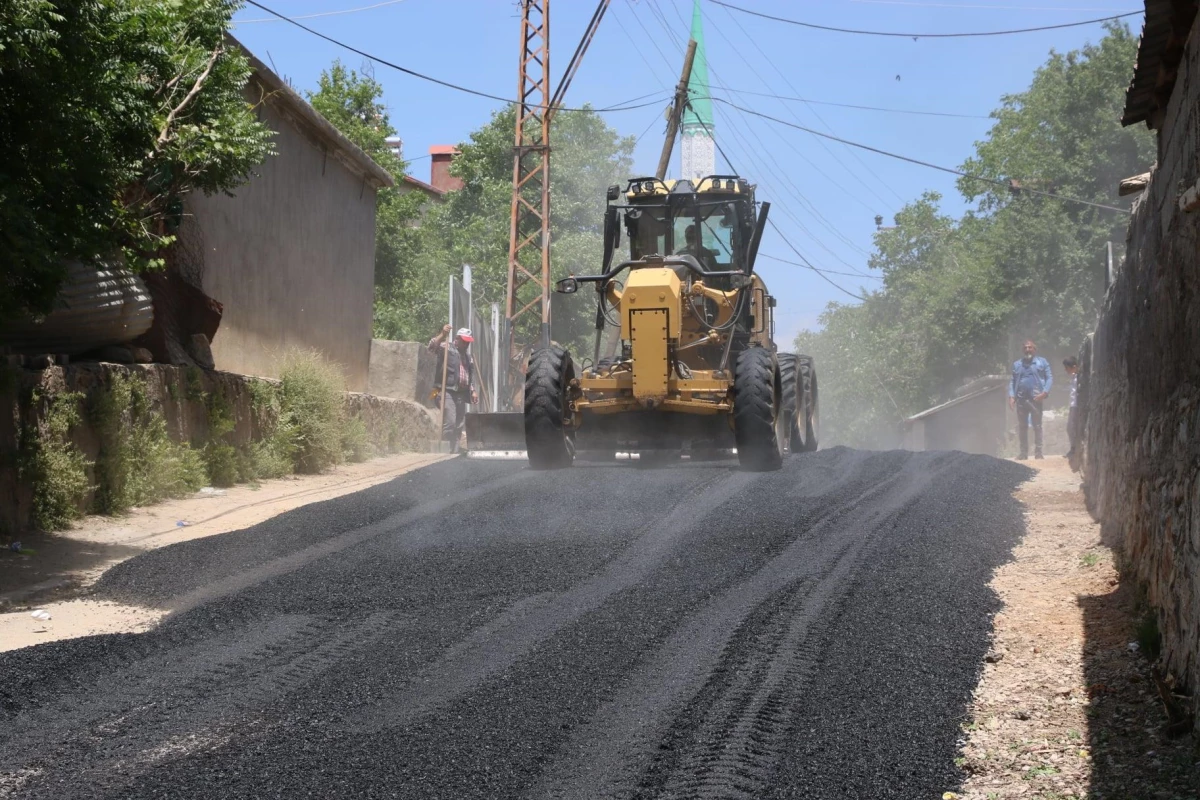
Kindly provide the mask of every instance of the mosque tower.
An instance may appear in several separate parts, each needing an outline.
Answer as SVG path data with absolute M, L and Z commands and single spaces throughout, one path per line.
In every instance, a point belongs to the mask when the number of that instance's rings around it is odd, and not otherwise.
M 681 135 L 681 178 L 693 180 L 715 174 L 715 145 L 713 137 L 714 127 L 702 22 L 701 0 L 694 0 L 691 30 L 691 37 L 697 44 L 688 87 L 689 106 L 686 107 L 682 118 Z

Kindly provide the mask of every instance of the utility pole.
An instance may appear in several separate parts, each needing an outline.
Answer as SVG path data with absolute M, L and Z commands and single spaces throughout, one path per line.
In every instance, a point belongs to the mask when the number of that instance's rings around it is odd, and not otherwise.
M 514 153 L 514 172 L 511 208 L 506 310 L 506 329 L 515 349 L 520 323 L 540 318 L 540 339 L 543 346 L 548 346 L 550 322 L 549 286 L 550 280 L 550 177 L 549 112 L 551 105 L 549 50 L 549 0 L 522 0 L 521 40 Z
M 697 46 L 696 40 L 691 39 L 688 44 L 680 80 L 676 88 L 673 104 L 669 118 L 666 137 L 656 172 L 656 177 L 661 181 L 665 178 L 674 144 L 684 109 L 687 103 L 687 90 Z

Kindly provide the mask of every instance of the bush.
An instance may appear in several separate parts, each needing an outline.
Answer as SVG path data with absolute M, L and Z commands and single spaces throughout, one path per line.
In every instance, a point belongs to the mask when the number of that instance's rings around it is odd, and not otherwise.
M 223 396 L 214 394 L 208 397 L 208 439 L 203 450 L 203 457 L 210 485 L 218 487 L 229 487 L 242 480 L 251 480 L 255 476 L 246 474 L 248 470 L 234 445 L 228 442 L 228 436 L 235 430 L 235 422 L 229 405 Z
M 0 316 L 48 311 L 65 274 L 63 259 L 89 260 L 123 253 L 126 264 L 137 269 L 157 266 L 182 213 L 182 196 L 193 189 L 210 193 L 236 188 L 272 150 L 270 131 L 241 94 L 251 69 L 245 54 L 225 42 L 230 18 L 239 5 L 235 0 L 76 0 L 70 3 L 41 0 L 9 0 L 0 14 L 0 158 L 0 231 Z
M 92 464 L 70 439 L 71 430 L 81 421 L 79 409 L 82 393 L 63 393 L 51 400 L 39 426 L 23 426 L 19 448 L 18 471 L 20 479 L 34 488 L 32 522 L 39 529 L 49 531 L 64 529 L 81 516 L 80 506 L 91 488 L 88 471 Z M 41 398 L 35 395 L 33 403 L 38 404 Z
M 343 379 L 336 367 L 314 351 L 293 351 L 285 357 L 281 371 L 279 426 L 275 435 L 287 437 L 286 445 L 281 450 L 290 451 L 295 471 L 299 473 L 317 473 L 344 461 L 343 438 L 346 422 Z
M 119 374 L 114 374 L 110 385 L 96 394 L 90 413 L 100 439 L 100 453 L 96 464 L 97 488 L 95 507 L 98 513 L 113 514 L 168 498 L 181 496 L 199 489 L 205 482 L 205 463 L 200 453 L 186 445 L 174 442 L 167 432 L 165 418 L 151 408 L 144 381 L 139 377 Z

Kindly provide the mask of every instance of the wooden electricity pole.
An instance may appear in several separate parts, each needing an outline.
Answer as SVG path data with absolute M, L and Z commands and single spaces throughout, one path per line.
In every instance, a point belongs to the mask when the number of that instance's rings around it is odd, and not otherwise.
M 684 110 L 687 104 L 687 90 L 690 79 L 697 43 L 693 38 L 688 44 L 680 80 L 676 88 L 673 104 L 668 122 L 667 133 L 656 172 L 656 176 L 660 181 L 665 178 L 674 144 Z

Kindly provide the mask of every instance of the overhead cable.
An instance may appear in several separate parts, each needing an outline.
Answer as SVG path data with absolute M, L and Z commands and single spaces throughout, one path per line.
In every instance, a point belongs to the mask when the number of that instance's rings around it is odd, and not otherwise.
M 421 73 L 378 57 L 321 33 L 254 0 L 245 0 L 248 4 L 291 24 L 319 38 L 363 57 L 373 62 L 416 78 L 464 93 L 509 104 L 522 105 L 520 101 L 473 89 Z M 560 107 L 559 111 L 588 111 L 599 113 L 634 110 L 660 104 L 662 99 L 634 105 L 624 104 L 602 108 L 572 108 Z M 524 103 L 533 107 L 545 109 L 543 106 Z
M 406 2 L 406 0 L 386 0 L 372 5 L 355 8 L 299 15 L 283 19 L 290 20 L 309 19 L 357 13 Z M 280 20 L 279 16 L 254 19 L 233 20 L 233 24 L 237 25 L 255 23 L 275 22 Z
M 846 272 L 832 270 L 822 267 L 821 269 L 824 273 L 852 277 L 865 278 L 875 280 L 883 280 L 882 276 L 858 273 Z M 811 264 L 803 263 L 782 258 L 772 255 L 760 252 L 757 256 L 781 263 L 808 268 L 813 268 Z
M 1042 196 L 1051 197 L 1065 201 L 1106 210 L 1127 214 L 1131 213 L 1129 209 L 1103 204 L 1063 195 L 1029 188 L 1011 180 L 994 179 L 968 173 L 888 151 L 838 137 L 756 111 L 739 106 L 727 100 L 713 97 L 714 101 L 728 105 L 745 113 L 765 119 L 821 137 L 831 139 L 850 146 L 910 163 L 977 181 Z
M 970 119 L 989 120 L 993 118 L 986 115 L 966 114 L 881 107 L 813 100 L 808 98 L 775 94 L 770 93 L 724 87 L 720 87 L 726 91 L 735 94 L 756 96 L 785 101 L 793 101 L 808 104 L 862 110 L 915 115 Z
M 841 286 L 827 276 L 823 270 L 812 265 L 808 260 L 787 238 L 775 223 L 769 216 L 767 221 L 793 253 L 804 262 L 802 266 L 814 272 L 825 281 L 847 295 L 865 302 L 866 298 Z M 711 129 L 697 113 L 697 118 L 708 134 L 709 138 L 712 140 L 717 151 L 725 161 L 727 165 L 734 174 L 740 174 L 713 134 Z M 690 102 L 686 105 L 691 106 Z
M 993 31 L 949 33 L 917 33 L 895 32 L 850 29 L 816 24 L 767 14 L 748 9 L 719 0 L 708 0 L 713 3 L 734 11 L 774 21 L 811 29 L 848 34 L 909 38 L 949 38 L 982 37 L 1029 33 L 1083 26 L 1140 15 L 1144 13 L 1140 10 L 1104 17 L 1069 23 L 1028 28 Z

